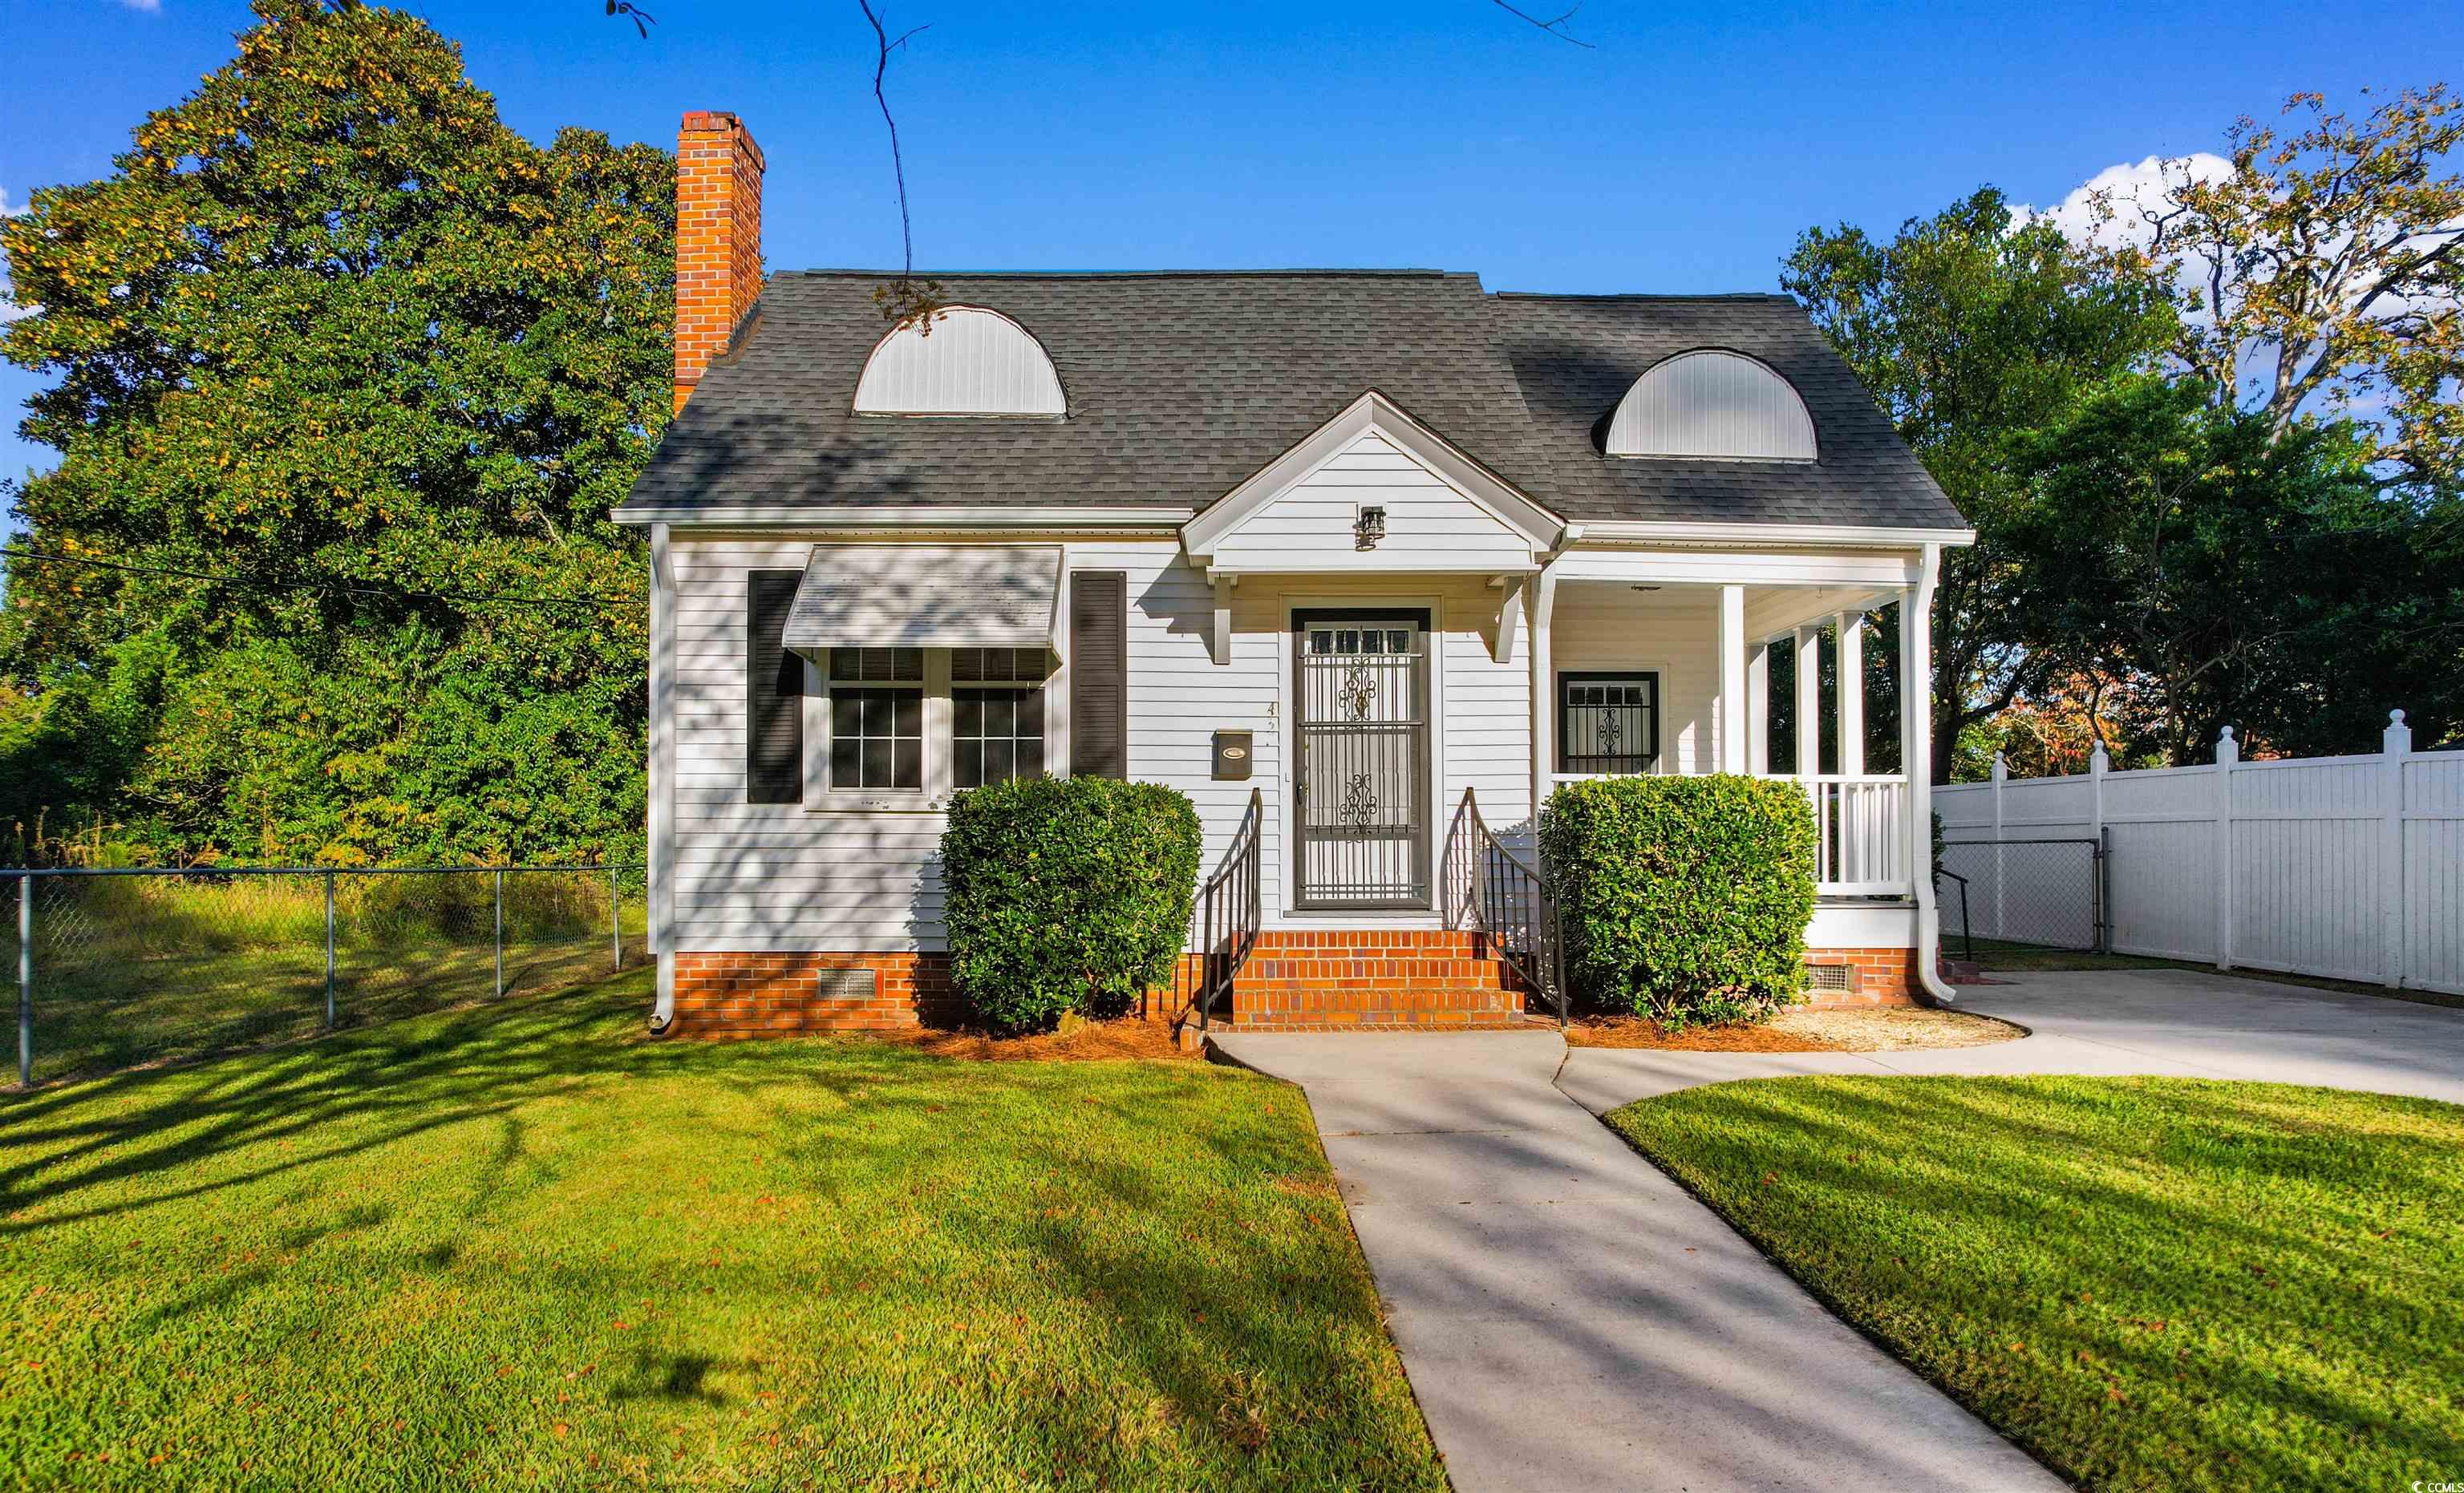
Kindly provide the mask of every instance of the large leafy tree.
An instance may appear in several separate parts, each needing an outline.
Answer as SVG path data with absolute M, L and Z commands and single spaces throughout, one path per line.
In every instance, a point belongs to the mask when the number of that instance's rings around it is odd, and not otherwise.
M 2464 101 L 2442 85 L 2384 99 L 2360 120 L 2328 109 L 2322 95 L 2296 94 L 2283 108 L 2299 122 L 2283 132 L 2244 118 L 2229 133 L 2229 156 L 2161 161 L 2157 180 L 2128 196 L 2105 188 L 2089 201 L 2090 233 L 2119 274 L 2137 277 L 2178 301 L 2183 312 L 2171 353 L 2216 405 L 2258 411 L 2278 439 L 2305 416 L 2361 415 L 2369 454 L 2387 473 L 2423 490 L 2452 489 L 2464 478 Z
M 1879 399 L 1903 435 L 1978 532 L 1977 544 L 1946 553 L 1935 612 L 1934 770 L 1946 781 L 1954 762 L 1950 747 L 1965 728 L 1993 715 L 2066 665 L 2019 608 L 2024 577 L 2002 534 L 2015 495 L 2005 446 L 2012 433 L 2040 427 L 2075 406 L 2087 391 L 2149 362 L 2173 335 L 2173 315 L 2158 288 L 2079 254 L 2050 223 L 2016 221 L 2001 192 L 1987 187 L 1931 217 L 1910 219 L 1885 243 L 1852 226 L 1806 231 L 1783 264 L 1782 280 Z
M 505 127 L 450 43 L 411 15 L 351 4 L 257 0 L 259 23 L 193 95 L 149 118 L 106 179 L 43 191 L 0 231 L 23 318 L 9 326 L 0 353 L 58 379 L 32 403 L 24 432 L 61 452 L 58 470 L 25 482 L 14 502 L 31 556 L 11 565 L 0 653 L 19 702 L 0 716 L 0 816 L 106 814 L 167 852 L 360 858 L 526 854 L 605 848 L 639 832 L 644 577 L 637 545 L 607 520 L 667 417 L 674 173 L 664 152 L 570 129 L 542 149 Z
M 2453 725 L 2464 700 L 2451 660 L 2460 594 L 2407 497 L 2385 490 L 2370 472 L 2372 438 L 2346 423 L 2300 424 L 2279 431 L 2264 412 L 2214 406 L 2197 381 L 2122 380 L 2046 427 L 2011 441 L 2016 497 L 2003 520 L 2003 540 L 2021 564 L 2021 610 L 2085 658 L 2096 678 L 2129 682 L 2144 705 L 2125 749 L 2181 762 L 2200 758 L 2229 723 L 2259 747 L 2306 756 L 2374 746 L 2390 700 L 2408 703 L 2432 740 Z

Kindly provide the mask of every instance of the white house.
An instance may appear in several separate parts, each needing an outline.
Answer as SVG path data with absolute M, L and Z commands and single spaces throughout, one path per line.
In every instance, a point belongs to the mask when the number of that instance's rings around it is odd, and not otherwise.
M 903 1023 L 946 991 L 935 848 L 953 792 L 1017 773 L 1109 774 L 1173 784 L 1199 806 L 1209 872 L 1254 843 L 1257 949 L 1216 1019 L 1246 1025 L 1477 1024 L 1512 1018 L 1518 996 L 1485 939 L 1462 854 L 1468 801 L 1509 845 L 1528 836 L 1533 804 L 1566 778 L 1603 773 L 1780 773 L 1801 781 L 1821 811 L 1821 903 L 1807 933 L 1817 991 L 1898 1000 L 1935 984 L 1924 711 L 1909 712 L 1899 775 L 1865 772 L 1860 657 L 1867 610 L 1901 604 L 1899 678 L 1925 692 L 1928 604 L 1942 551 L 1972 535 L 1799 308 L 1786 297 L 1496 295 L 1466 274 L 1414 271 L 938 274 L 952 309 L 929 323 L 886 331 L 871 273 L 759 274 L 760 152 L 733 115 L 689 114 L 680 136 L 678 416 L 618 517 L 649 530 L 652 570 L 650 856 L 660 1027 L 718 1033 Z M 1825 628 L 1837 633 L 1837 698 L 1798 666 L 1795 720 L 1837 714 L 1838 761 L 1770 761 L 1768 663 L 1775 648 L 1811 662 Z

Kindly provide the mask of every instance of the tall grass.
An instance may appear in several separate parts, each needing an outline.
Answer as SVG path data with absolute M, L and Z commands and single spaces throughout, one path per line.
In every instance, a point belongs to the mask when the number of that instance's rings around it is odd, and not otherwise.
M 166 1057 L 190 1056 L 311 1034 L 324 1025 L 328 991 L 325 875 L 253 875 L 201 869 L 179 875 L 54 875 L 35 878 L 33 984 L 38 1076 L 97 1071 Z M 331 984 L 337 1023 L 348 1025 L 493 997 L 501 992 L 537 991 L 602 975 L 645 954 L 646 905 L 640 872 L 619 872 L 613 910 L 607 871 L 553 869 L 504 872 L 501 967 L 498 956 L 496 875 L 489 870 L 400 874 L 333 871 L 334 957 Z M 0 888 L 0 968 L 13 973 L 17 954 L 15 889 Z

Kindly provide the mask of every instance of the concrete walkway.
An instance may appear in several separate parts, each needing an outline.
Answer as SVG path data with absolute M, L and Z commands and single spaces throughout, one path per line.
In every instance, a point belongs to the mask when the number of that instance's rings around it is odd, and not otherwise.
M 1581 1490 L 2053 1490 L 2063 1485 L 2019 1450 L 1829 1313 L 1757 1251 L 1592 1117 L 1631 1100 L 1709 1082 L 1796 1073 L 2160 1073 L 2331 1085 L 2464 1101 L 2464 1012 L 2209 976 L 2159 971 L 2041 976 L 1968 992 L 1967 1007 L 2023 1023 L 2034 1036 L 1987 1047 L 1888 1054 L 1713 1054 L 1566 1048 L 1553 1033 L 1220 1037 L 1225 1055 L 1305 1087 L 1412 1383 L 1458 1489 Z
M 1225 1054 L 1306 1088 L 1417 1395 L 1458 1490 L 1827 1489 L 1838 1493 L 2061 1488 L 2031 1459 L 1834 1317 L 1752 1247 L 1552 1086 L 1566 1049 L 1554 1032 L 1221 1037 Z

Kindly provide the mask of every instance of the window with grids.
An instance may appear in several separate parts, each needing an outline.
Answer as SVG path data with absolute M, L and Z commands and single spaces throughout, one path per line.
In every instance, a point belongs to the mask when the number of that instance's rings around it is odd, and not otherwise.
M 1314 626 L 1308 631 L 1308 648 L 1313 654 L 1391 653 L 1403 654 L 1414 652 L 1413 632 L 1410 628 L 1383 628 L 1375 626 Z
M 1043 648 L 959 648 L 951 652 L 953 786 L 961 790 L 1045 774 L 1045 682 L 1049 670 L 1049 654 Z
M 1559 675 L 1558 770 L 1565 773 L 1639 774 L 1650 772 L 1660 753 L 1660 679 L 1655 672 L 1570 672 Z
M 832 648 L 829 655 L 830 787 L 836 790 L 922 791 L 924 784 L 924 656 L 919 648 Z

